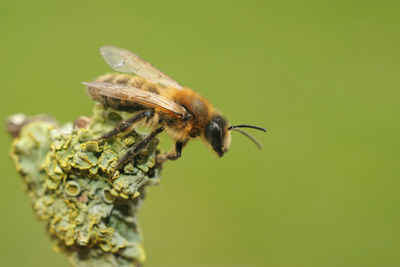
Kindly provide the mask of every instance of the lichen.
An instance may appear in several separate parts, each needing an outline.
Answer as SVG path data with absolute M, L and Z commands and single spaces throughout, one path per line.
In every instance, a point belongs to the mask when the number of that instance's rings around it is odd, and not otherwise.
M 110 177 L 117 163 L 118 158 L 126 152 L 128 148 L 142 139 L 144 135 L 136 131 L 105 140 L 99 141 L 95 139 L 113 128 L 125 117 L 123 113 L 103 109 L 101 105 L 96 105 L 92 119 L 85 118 L 59 128 L 53 120 L 28 118 L 16 132 L 10 153 L 18 171 L 22 177 L 35 211 L 39 219 L 46 222 L 47 230 L 56 242 L 55 250 L 65 252 L 69 261 L 72 266 L 130 266 L 142 263 L 145 258 L 136 214 L 144 198 L 146 186 L 159 183 L 159 168 L 155 159 L 158 152 L 158 143 L 156 139 L 132 161 L 126 164 L 119 174 L 111 179 Z

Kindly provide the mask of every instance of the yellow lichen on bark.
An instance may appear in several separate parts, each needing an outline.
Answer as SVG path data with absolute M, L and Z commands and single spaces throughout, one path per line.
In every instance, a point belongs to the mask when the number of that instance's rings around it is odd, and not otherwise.
M 104 141 L 94 140 L 117 125 L 125 115 L 118 112 L 105 110 L 97 104 L 93 117 L 58 127 L 54 121 L 38 117 L 26 118 L 25 122 L 9 131 L 14 137 L 10 154 L 15 163 L 17 171 L 21 174 L 33 207 L 39 219 L 45 221 L 49 233 L 56 242 L 56 250 L 65 252 L 72 266 L 130 266 L 142 263 L 145 258 L 136 214 L 144 198 L 146 186 L 159 183 L 159 167 L 155 161 L 158 151 L 158 140 L 152 141 L 147 148 L 126 165 L 117 178 L 110 180 L 110 175 L 114 169 L 118 159 L 132 145 L 143 139 L 143 135 L 135 131 Z

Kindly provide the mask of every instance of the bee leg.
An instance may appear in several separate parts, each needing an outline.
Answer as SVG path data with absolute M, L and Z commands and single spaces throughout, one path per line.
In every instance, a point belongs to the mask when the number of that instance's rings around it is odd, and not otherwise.
M 157 157 L 157 161 L 158 163 L 162 163 L 166 161 L 167 160 L 176 160 L 181 157 L 183 147 L 187 144 L 188 140 L 188 139 L 181 141 L 177 141 L 175 144 L 175 151 L 170 153 L 162 154 Z
M 161 127 L 152 132 L 145 138 L 136 144 L 131 147 L 122 157 L 120 157 L 114 170 L 111 176 L 112 177 L 114 177 L 116 171 L 122 168 L 125 162 L 126 162 L 134 157 L 143 149 L 148 145 L 148 143 L 160 133 L 165 129 Z
M 132 117 L 126 120 L 121 122 L 117 127 L 110 131 L 103 134 L 103 135 L 96 139 L 97 140 L 104 140 L 116 135 L 121 132 L 124 132 L 130 129 L 132 125 L 146 118 L 151 118 L 154 114 L 154 110 L 148 109 L 150 110 L 145 110 L 140 112 L 136 114 Z
M 181 153 L 183 148 L 186 144 L 188 141 L 189 140 L 186 140 L 182 141 L 177 141 L 175 144 L 175 152 L 174 154 L 170 153 L 167 155 L 167 159 L 170 160 L 176 160 L 181 157 Z

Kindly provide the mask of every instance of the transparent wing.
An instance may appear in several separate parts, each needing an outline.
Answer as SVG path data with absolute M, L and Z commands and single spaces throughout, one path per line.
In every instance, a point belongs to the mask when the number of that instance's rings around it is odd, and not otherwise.
M 88 86 L 89 90 L 89 94 L 97 94 L 110 97 L 119 99 L 136 103 L 149 107 L 158 109 L 166 113 L 179 117 L 184 118 L 190 116 L 184 107 L 178 104 L 171 100 L 157 94 L 142 90 L 126 85 L 117 84 L 113 83 L 95 82 L 83 82 L 84 85 Z
M 161 84 L 161 85 L 174 87 L 179 89 L 183 88 L 178 83 L 158 69 L 148 62 L 137 55 L 125 49 L 112 46 L 104 46 L 99 49 L 105 61 L 116 71 L 130 73 L 134 73 L 146 79 L 151 82 Z

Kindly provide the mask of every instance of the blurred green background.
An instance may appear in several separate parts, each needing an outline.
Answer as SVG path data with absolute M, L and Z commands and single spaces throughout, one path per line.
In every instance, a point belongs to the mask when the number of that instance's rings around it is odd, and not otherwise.
M 400 87 L 400 1 L 209 1 L 18 1 L 2 0 L 0 4 L 1 118 L 21 111 L 27 114 L 50 113 L 62 122 L 71 121 L 81 115 L 90 115 L 93 104 L 86 95 L 82 83 L 111 70 L 103 61 L 98 51 L 99 46 L 109 44 L 124 47 L 139 54 L 181 83 L 203 94 L 234 123 L 248 123 L 267 127 L 270 133 L 253 132 L 265 148 L 261 152 L 240 134 L 234 133 L 231 151 L 220 159 L 197 140 L 188 145 L 181 160 L 167 163 L 163 172 L 162 186 L 150 189 L 140 217 L 147 257 L 146 266 L 362 266 L 400 266 L 400 167 L 399 117 Z M 0 266 L 67 266 L 64 255 L 54 253 L 43 223 L 36 220 L 8 152 L 11 141 L 5 131 L 0 131 L 2 174 L 0 181 L 1 236 L 0 241 Z M 164 148 L 169 148 L 170 142 L 167 136 L 163 136 Z

